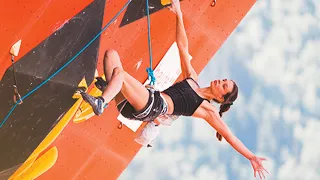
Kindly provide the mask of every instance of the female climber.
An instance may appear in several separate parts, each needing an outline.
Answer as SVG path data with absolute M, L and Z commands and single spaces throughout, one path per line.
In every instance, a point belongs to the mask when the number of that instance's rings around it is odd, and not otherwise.
M 229 144 L 237 151 L 250 161 L 254 170 L 254 177 L 258 171 L 260 178 L 265 177 L 264 171 L 268 173 L 262 164 L 262 161 L 267 159 L 254 155 L 236 136 L 235 137 L 221 118 L 222 114 L 227 111 L 237 98 L 238 94 L 238 87 L 234 81 L 225 79 L 221 80 L 215 80 L 211 82 L 209 87 L 200 88 L 197 82 L 198 77 L 190 62 L 188 48 L 188 42 L 184 26 L 182 13 L 179 0 L 172 0 L 172 7 L 170 8 L 176 15 L 176 40 L 179 51 L 181 68 L 184 79 L 161 92 L 146 87 L 123 69 L 118 53 L 114 50 L 106 50 L 104 60 L 104 70 L 106 78 L 106 86 L 101 85 L 101 83 L 96 83 L 97 87 L 103 91 L 102 96 L 94 97 L 84 92 L 81 93 L 84 100 L 91 105 L 96 115 L 102 114 L 107 104 L 120 94 L 125 98 L 118 105 L 119 110 L 123 116 L 129 119 L 144 121 L 153 121 L 158 117 L 165 114 L 183 116 L 190 116 L 206 120 L 217 132 L 217 136 L 220 141 L 223 136 Z M 219 111 L 210 103 L 210 99 L 220 104 L 220 109 Z

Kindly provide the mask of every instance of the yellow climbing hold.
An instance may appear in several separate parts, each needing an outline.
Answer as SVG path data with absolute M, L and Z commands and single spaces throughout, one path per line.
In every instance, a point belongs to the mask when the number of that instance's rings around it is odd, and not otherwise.
M 35 179 L 51 168 L 55 163 L 57 161 L 58 155 L 58 149 L 55 147 L 53 147 L 46 152 L 46 153 L 41 156 L 32 164 L 30 168 L 29 168 L 25 171 L 19 176 L 13 179 L 14 180 L 16 179 L 27 180 Z
M 87 89 L 88 88 L 85 77 L 83 77 L 83 78 L 78 85 L 78 88 L 82 88 Z M 74 99 L 78 99 L 82 96 L 78 93 L 75 93 L 72 98 Z
M 21 44 L 21 40 L 20 40 L 14 44 L 11 48 L 10 50 L 10 54 L 14 56 L 18 56 Z
M 166 5 L 171 4 L 171 0 L 161 0 L 161 3 L 164 7 Z

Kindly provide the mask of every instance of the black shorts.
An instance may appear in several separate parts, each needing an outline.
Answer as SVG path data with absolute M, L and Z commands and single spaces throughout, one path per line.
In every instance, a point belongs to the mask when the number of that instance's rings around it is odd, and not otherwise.
M 126 100 L 124 100 L 117 105 L 117 107 L 122 116 L 123 116 L 128 119 L 133 120 L 145 121 L 146 122 L 152 121 L 158 117 L 159 115 L 164 114 L 167 112 L 167 104 L 160 94 L 160 92 L 159 91 L 155 91 L 151 89 L 148 89 L 149 93 L 149 98 L 147 103 L 145 107 L 140 111 L 136 111 L 132 105 Z

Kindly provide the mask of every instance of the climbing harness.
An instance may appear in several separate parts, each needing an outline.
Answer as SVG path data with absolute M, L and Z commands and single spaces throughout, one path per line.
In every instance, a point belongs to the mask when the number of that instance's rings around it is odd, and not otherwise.
M 48 78 L 35 88 L 29 92 L 24 96 L 20 99 L 21 101 L 18 100 L 14 105 L 6 116 L 5 118 L 0 125 L 0 129 L 2 127 L 12 113 L 19 103 L 20 103 L 29 96 L 41 87 L 48 82 L 59 73 L 66 67 L 75 59 L 85 50 L 104 32 L 116 19 L 125 9 L 130 3 L 133 0 L 128 0 L 127 2 L 114 17 L 110 20 L 98 34 L 87 44 L 73 57 L 65 64 L 54 73 Z

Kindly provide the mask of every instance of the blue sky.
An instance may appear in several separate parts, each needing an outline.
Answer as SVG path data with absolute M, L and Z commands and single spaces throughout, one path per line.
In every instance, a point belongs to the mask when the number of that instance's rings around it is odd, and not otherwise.
M 267 0 L 258 1 L 199 76 L 201 86 L 208 86 L 211 79 L 227 78 L 236 80 L 240 89 L 238 100 L 231 109 L 223 118 L 237 137 L 254 153 L 268 158 L 270 160 L 264 164 L 271 173 L 267 179 L 294 180 L 311 180 L 320 179 L 320 150 L 317 146 L 320 142 L 320 80 L 320 57 L 319 53 L 320 41 L 320 0 Z M 219 143 L 215 137 L 215 132 L 205 121 L 189 118 L 180 118 L 169 127 L 162 127 L 153 148 L 142 148 L 135 158 L 121 176 L 120 179 L 156 179 L 180 179 L 187 180 L 191 179 L 248 180 L 253 179 L 253 173 L 250 163 L 234 150 L 224 141 Z

